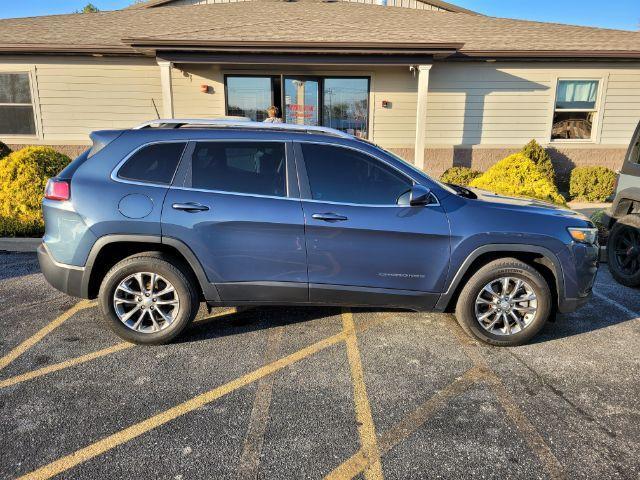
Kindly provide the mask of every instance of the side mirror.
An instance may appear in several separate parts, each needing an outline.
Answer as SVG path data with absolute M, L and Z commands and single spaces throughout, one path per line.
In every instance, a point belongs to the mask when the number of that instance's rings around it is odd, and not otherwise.
M 409 202 L 410 206 L 422 206 L 427 205 L 431 203 L 432 197 L 431 190 L 425 186 L 419 185 L 414 185 L 410 191 Z

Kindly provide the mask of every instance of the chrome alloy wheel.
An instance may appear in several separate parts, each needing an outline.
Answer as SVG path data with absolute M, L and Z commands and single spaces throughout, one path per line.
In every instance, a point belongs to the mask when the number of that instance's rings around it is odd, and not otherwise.
M 491 281 L 485 285 L 478 295 L 475 302 L 475 316 L 480 325 L 487 331 L 495 335 L 507 336 L 519 333 L 529 326 L 535 318 L 537 310 L 537 298 L 533 289 L 529 283 L 518 278 L 508 277 L 502 277 Z
M 179 299 L 174 287 L 168 280 L 158 274 L 149 272 L 138 272 L 127 277 L 116 287 L 113 297 L 113 303 L 116 314 L 123 324 L 132 330 L 142 333 L 154 333 L 165 329 L 175 320 L 179 309 Z

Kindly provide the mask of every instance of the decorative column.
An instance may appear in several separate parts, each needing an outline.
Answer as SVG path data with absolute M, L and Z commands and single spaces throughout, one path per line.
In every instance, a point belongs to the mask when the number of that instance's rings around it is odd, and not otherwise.
M 418 168 L 424 170 L 424 154 L 426 143 L 427 104 L 429 80 L 429 75 L 432 65 L 420 65 L 417 67 L 418 73 L 417 110 L 416 115 L 416 133 L 414 157 L 414 165 Z
M 160 72 L 162 92 L 163 108 L 163 118 L 168 119 L 174 118 L 174 110 L 172 84 L 172 63 L 164 60 L 156 60 L 160 68 Z

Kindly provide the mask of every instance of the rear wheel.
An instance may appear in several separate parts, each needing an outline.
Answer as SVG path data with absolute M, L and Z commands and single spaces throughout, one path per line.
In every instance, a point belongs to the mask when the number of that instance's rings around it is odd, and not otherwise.
M 551 292 L 543 276 L 531 266 L 515 258 L 506 258 L 491 262 L 478 270 L 469 280 L 461 292 L 456 305 L 456 317 L 462 328 L 470 335 L 484 342 L 499 346 L 513 346 L 525 343 L 538 333 L 546 322 L 551 312 L 552 298 Z
M 609 236 L 607 251 L 609 269 L 613 277 L 620 283 L 626 286 L 633 287 L 640 286 L 640 215 L 632 214 L 619 219 L 614 226 Z
M 100 287 L 99 298 L 104 320 L 117 335 L 130 342 L 140 344 L 164 344 L 176 337 L 194 318 L 199 306 L 198 296 L 193 282 L 185 272 L 169 258 L 160 255 L 148 255 L 142 254 L 122 260 L 114 266 L 106 275 Z

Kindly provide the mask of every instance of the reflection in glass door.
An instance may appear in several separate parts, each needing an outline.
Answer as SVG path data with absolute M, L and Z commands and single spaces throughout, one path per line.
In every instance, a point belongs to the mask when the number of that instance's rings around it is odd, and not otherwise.
M 284 82 L 284 90 L 285 122 L 293 124 L 319 126 L 319 80 L 314 78 L 294 77 L 285 77 Z
M 368 118 L 369 78 L 325 78 L 323 84 L 323 125 L 344 131 L 361 138 L 368 138 Z

